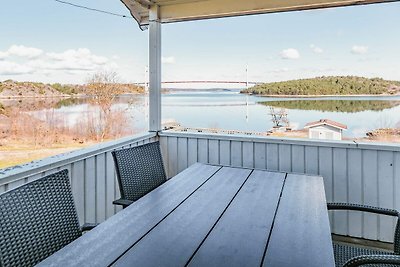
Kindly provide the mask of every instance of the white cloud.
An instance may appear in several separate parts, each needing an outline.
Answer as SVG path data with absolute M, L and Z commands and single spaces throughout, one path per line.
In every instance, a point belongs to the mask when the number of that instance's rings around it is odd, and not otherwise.
M 32 60 L 27 63 L 30 66 L 37 69 L 48 70 L 62 70 L 71 71 L 75 73 L 74 71 L 91 71 L 98 70 L 102 68 L 107 67 L 107 65 L 111 65 L 112 68 L 115 68 L 116 63 L 110 62 L 108 58 L 102 56 L 94 55 L 89 49 L 85 48 L 80 48 L 78 49 L 70 49 L 60 53 L 46 53 L 47 58 Z
M 162 57 L 161 61 L 163 62 L 161 63 L 168 64 L 173 64 L 177 61 L 175 61 L 175 57 L 171 56 L 167 57 Z
M 8 61 L 0 61 L 0 75 L 13 75 L 30 74 L 34 72 L 34 69 L 30 67 L 23 64 L 20 64 Z
M 300 58 L 300 54 L 297 49 L 291 48 L 287 48 L 289 49 L 282 50 L 280 54 L 281 58 L 286 59 L 296 59 Z
M 65 72 L 68 74 L 71 75 L 81 75 L 84 73 L 80 70 L 69 70 Z
M 319 54 L 323 53 L 323 49 L 319 47 L 314 45 L 315 44 L 311 44 L 310 47 L 313 52 L 317 54 Z
M 57 61 L 70 62 L 81 63 L 84 65 L 88 65 L 92 64 L 97 65 L 102 65 L 106 64 L 109 60 L 105 57 L 99 56 L 92 54 L 90 50 L 86 48 L 80 48 L 76 50 L 72 49 L 67 50 L 61 53 L 47 53 L 46 55 L 51 59 Z
M 25 57 L 29 59 L 37 58 L 39 56 L 44 52 L 40 49 L 31 47 L 27 47 L 22 45 L 13 45 L 6 51 L 0 51 L 0 60 L 8 57 L 11 56 Z
M 41 60 L 36 60 L 30 61 L 26 63 L 27 65 L 36 69 L 53 70 L 78 70 L 89 71 L 94 70 L 96 69 L 96 65 L 86 60 L 78 61 L 78 62 L 73 60 L 57 61 L 51 61 L 43 60 L 39 59 Z
M 5 59 L 7 56 L 8 58 L 8 53 L 6 52 L 1 52 L 0 50 L 0 60 Z
M 351 53 L 356 54 L 366 54 L 368 52 L 368 48 L 367 46 L 355 45 L 351 48 Z
M 47 70 L 91 70 L 94 68 L 85 63 L 88 63 L 86 62 L 82 62 L 78 63 L 73 61 L 59 61 L 53 62 L 45 60 L 39 59 L 41 60 L 35 60 L 27 62 L 26 64 L 31 67 L 36 69 Z
M 30 48 L 23 46 L 13 46 L 5 52 L 0 52 L 0 59 L 4 59 L 12 55 L 18 56 L 27 58 L 24 62 L 14 62 L 10 60 L 4 60 L 0 61 L 0 75 L 38 74 L 46 74 L 44 75 L 54 74 L 59 71 L 84 74 L 86 72 L 96 71 L 106 69 L 117 69 L 118 65 L 105 57 L 93 54 L 88 48 L 70 49 L 60 53 L 47 53 L 37 58 L 35 58 L 44 53 L 42 50 L 35 48 Z
M 8 56 L 13 55 L 20 57 L 26 57 L 30 59 L 33 58 L 35 58 L 41 55 L 44 52 L 40 49 L 31 47 L 27 47 L 22 45 L 13 45 L 7 50 L 8 51 L 4 53 L 8 55 Z

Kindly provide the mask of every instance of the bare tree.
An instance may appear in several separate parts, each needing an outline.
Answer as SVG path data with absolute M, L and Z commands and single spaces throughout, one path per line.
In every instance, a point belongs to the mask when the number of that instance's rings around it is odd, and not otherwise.
M 91 96 L 92 102 L 100 107 L 104 113 L 109 112 L 114 101 L 115 97 L 122 93 L 122 89 L 118 81 L 117 74 L 114 72 L 102 71 L 104 72 L 99 72 L 94 74 L 88 81 L 87 86 L 87 94 Z
M 89 80 L 87 86 L 87 94 L 90 95 L 92 103 L 99 107 L 99 115 L 97 120 L 92 118 L 91 122 L 97 124 L 90 127 L 94 132 L 98 141 L 102 141 L 107 138 L 109 138 L 116 135 L 113 129 L 118 127 L 114 124 L 119 123 L 125 120 L 122 118 L 117 119 L 116 116 L 124 116 L 124 114 L 120 112 L 116 113 L 119 115 L 113 113 L 112 106 L 116 97 L 124 92 L 122 85 L 118 83 L 117 75 L 115 72 L 103 71 L 94 74 Z

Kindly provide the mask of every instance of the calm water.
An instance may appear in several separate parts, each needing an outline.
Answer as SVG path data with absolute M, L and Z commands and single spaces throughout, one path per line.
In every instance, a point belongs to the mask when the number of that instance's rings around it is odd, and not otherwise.
M 400 127 L 400 96 L 390 97 L 340 97 L 318 98 L 273 98 L 241 95 L 236 91 L 194 92 L 178 91 L 174 93 L 162 95 L 162 114 L 163 122 L 176 122 L 188 127 L 220 128 L 237 130 L 268 131 L 272 126 L 270 111 L 270 105 L 277 109 L 286 108 L 291 126 L 295 129 L 302 129 L 306 123 L 324 118 L 334 120 L 347 125 L 349 129 L 343 134 L 348 137 L 363 137 L 367 131 L 377 128 L 386 127 Z M 140 131 L 146 130 L 148 118 L 147 106 L 148 102 L 146 96 L 119 97 L 113 107 L 115 109 L 124 110 L 129 117 L 130 124 L 135 130 Z M 66 101 L 57 104 L 53 112 L 64 117 L 69 125 L 73 125 L 84 113 L 92 113 L 95 109 L 85 98 L 73 101 Z M 28 112 L 40 118 L 48 111 L 54 109 L 46 108 Z

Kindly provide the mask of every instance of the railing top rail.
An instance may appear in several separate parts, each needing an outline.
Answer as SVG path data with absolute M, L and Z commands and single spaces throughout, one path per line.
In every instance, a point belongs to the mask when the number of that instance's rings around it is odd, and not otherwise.
M 298 138 L 273 137 L 269 136 L 260 136 L 231 134 L 207 133 L 178 132 L 169 130 L 167 131 L 161 131 L 158 136 L 179 137 L 219 140 L 240 141 L 284 144 L 301 145 L 314 146 L 325 147 L 348 148 L 368 149 L 375 150 L 400 151 L 400 144 L 375 143 L 348 141 L 317 140 Z
M 33 175 L 71 163 L 91 157 L 127 145 L 154 137 L 158 134 L 151 132 L 147 132 L 115 140 L 94 145 L 89 147 L 50 157 L 28 163 L 3 169 L 0 169 L 0 185 L 6 184 L 12 181 L 21 179 Z

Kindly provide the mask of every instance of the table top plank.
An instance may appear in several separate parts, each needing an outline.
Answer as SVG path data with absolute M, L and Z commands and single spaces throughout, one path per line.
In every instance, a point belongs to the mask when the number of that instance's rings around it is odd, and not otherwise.
M 249 176 L 252 170 L 237 168 L 223 167 L 209 180 L 186 200 L 171 214 L 120 258 L 113 266 L 183 266 L 186 264 L 222 214 L 240 188 Z
M 163 219 L 189 196 L 218 171 L 221 167 L 196 163 L 183 171 L 159 187 L 155 189 L 125 209 L 121 211 L 68 245 L 40 263 L 39 266 L 108 266 L 148 232 Z
M 290 266 L 306 267 L 334 266 L 334 260 L 331 235 L 322 177 L 288 174 L 284 186 L 270 238 L 267 248 L 263 266 L 277 266 L 281 267 Z
M 286 173 L 281 173 L 255 170 L 244 185 L 228 208 L 190 262 L 188 266 L 259 266 L 261 265 L 268 238 L 282 189 Z

